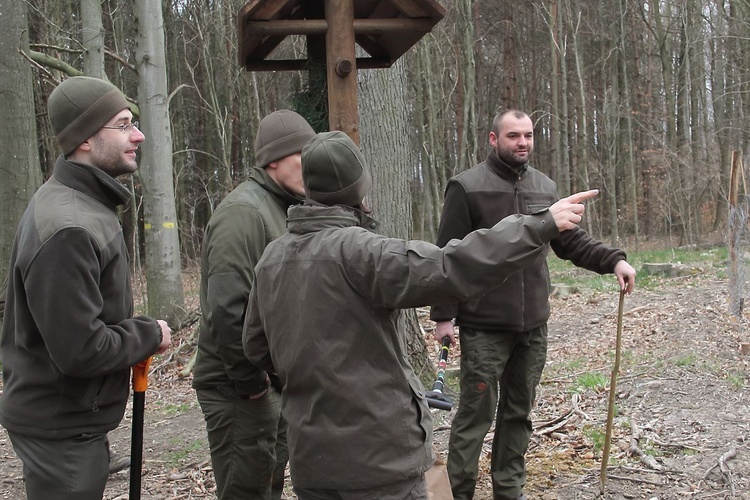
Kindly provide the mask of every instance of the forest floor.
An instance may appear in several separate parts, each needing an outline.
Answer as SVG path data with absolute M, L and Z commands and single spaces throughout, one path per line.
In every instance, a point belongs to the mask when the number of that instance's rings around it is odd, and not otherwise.
M 666 278 L 625 298 L 621 362 L 616 391 L 616 411 L 604 499 L 750 499 L 750 355 L 739 352 L 742 345 L 750 341 L 747 318 L 732 322 L 727 311 L 727 283 L 723 266 L 708 263 L 694 275 L 677 278 Z M 599 478 L 616 338 L 618 293 L 582 290 L 572 295 L 551 298 L 553 311 L 549 327 L 549 356 L 533 415 L 535 429 L 527 456 L 528 469 L 527 496 L 531 499 L 591 499 L 599 497 Z M 172 354 L 154 361 L 147 397 L 144 456 L 143 499 L 170 499 L 213 498 L 214 485 L 203 419 L 188 377 L 178 376 L 190 356 L 195 333 L 195 327 L 176 333 Z M 4 430 L 0 430 L 0 499 L 23 499 L 24 493 L 21 467 Z M 491 428 L 480 463 L 480 477 L 475 499 L 492 499 L 488 470 L 492 436 Z M 129 453 L 131 414 L 130 403 L 124 421 L 110 436 L 113 450 L 120 455 Z M 435 411 L 434 437 L 437 448 L 445 454 L 453 412 Z M 126 470 L 109 477 L 105 499 L 127 499 L 129 474 Z M 427 341 L 437 351 L 424 310 L 420 311 Z M 459 347 L 451 351 L 449 372 L 458 368 Z M 296 498 L 288 487 L 287 499 Z

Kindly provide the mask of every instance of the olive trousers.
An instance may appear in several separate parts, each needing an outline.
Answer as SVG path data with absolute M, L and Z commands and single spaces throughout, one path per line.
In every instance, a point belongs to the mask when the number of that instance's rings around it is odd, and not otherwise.
M 417 477 L 381 487 L 367 489 L 353 490 L 318 489 L 303 489 L 295 487 L 294 490 L 299 500 L 428 500 L 429 496 L 427 490 L 425 476 L 421 475 Z
M 459 407 L 452 423 L 447 467 L 455 500 L 469 500 L 473 498 L 478 475 L 478 464 L 485 436 L 495 418 L 495 429 L 490 466 L 495 499 L 516 498 L 522 493 L 526 480 L 525 455 L 532 432 L 532 423 L 529 417 L 546 360 L 547 346 L 547 324 L 521 333 L 502 331 L 482 331 L 461 327 L 459 331 L 461 350 Z
M 200 389 L 196 391 L 206 424 L 213 471 L 216 483 L 218 500 L 280 500 L 283 491 L 285 470 L 288 460 L 286 430 L 287 426 L 280 412 L 280 394 L 271 387 L 263 397 L 252 400 L 238 396 L 235 390 L 229 386 L 213 389 Z
M 23 474 L 28 500 L 102 500 L 108 476 L 109 466 L 109 455 L 107 433 L 85 434 L 66 439 L 54 440 L 32 437 L 8 431 L 9 437 L 16 453 L 23 462 Z

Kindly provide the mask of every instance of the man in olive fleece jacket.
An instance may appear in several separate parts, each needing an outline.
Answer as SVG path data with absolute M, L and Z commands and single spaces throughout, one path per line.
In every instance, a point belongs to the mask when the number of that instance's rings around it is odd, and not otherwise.
M 280 394 L 269 383 L 268 374 L 249 363 L 242 351 L 242 328 L 246 303 L 254 282 L 254 267 L 268 244 L 286 232 L 287 209 L 292 205 L 300 203 L 304 194 L 301 175 L 300 150 L 315 133 L 305 119 L 294 111 L 280 110 L 267 115 L 259 124 L 255 143 L 257 164 L 249 179 L 238 186 L 221 202 L 208 223 L 202 248 L 200 298 L 202 315 L 193 383 L 205 418 L 219 500 L 242 499 L 277 500 L 281 497 L 288 454 L 286 443 L 286 424 L 280 414 Z
M 70 77 L 59 85 L 49 97 L 49 117 L 64 155 L 57 159 L 51 178 L 35 193 L 21 219 L 12 248 L 4 319 L 0 343 L 4 388 L 0 403 L 0 423 L 6 428 L 15 450 L 24 463 L 24 479 L 29 500 L 72 499 L 94 500 L 102 498 L 108 474 L 107 432 L 117 427 L 123 416 L 129 393 L 130 367 L 167 348 L 170 342 L 170 330 L 165 322 L 142 316 L 134 317 L 127 250 L 116 212 L 117 206 L 129 202 L 131 193 L 114 177 L 137 170 L 136 152 L 144 137 L 132 120 L 132 114 L 122 93 L 110 83 L 90 77 Z
M 463 300 L 481 294 L 535 259 L 546 242 L 579 223 L 584 207 L 579 203 L 596 192 L 579 193 L 533 215 L 510 217 L 488 230 L 478 231 L 441 249 L 431 243 L 383 237 L 372 232 L 377 225 L 360 208 L 371 183 L 369 171 L 358 148 L 343 132 L 319 133 L 302 151 L 303 173 L 307 202 L 289 209 L 289 232 L 269 244 L 256 268 L 256 278 L 246 315 L 243 339 L 246 356 L 264 370 L 277 371 L 283 385 L 282 410 L 288 422 L 291 478 L 299 500 L 348 499 L 419 500 L 428 498 L 423 473 L 435 462 L 432 453 L 432 422 L 423 387 L 407 359 L 405 331 L 399 327 L 400 310 L 445 300 Z
M 525 498 L 523 492 L 526 477 L 524 458 L 532 428 L 529 416 L 546 358 L 550 284 L 546 258 L 551 247 L 558 257 L 572 261 L 576 265 L 598 273 L 615 273 L 621 288 L 629 293 L 634 287 L 635 271 L 627 262 L 625 253 L 593 239 L 583 229 L 575 228 L 552 239 L 529 266 L 510 277 L 478 300 L 434 304 L 430 317 L 437 322 L 435 337 L 439 342 L 447 335 L 455 343 L 453 319 L 460 328 L 461 352 L 460 390 L 461 396 L 457 413 L 453 420 L 449 445 L 448 467 L 454 498 L 464 500 L 473 498 L 478 472 L 478 462 L 484 440 L 496 412 L 496 423 L 491 460 L 491 470 L 494 496 L 496 500 Z M 519 111 L 513 110 L 496 115 L 489 138 L 492 149 L 486 161 L 452 178 L 447 186 L 437 245 L 444 246 L 476 229 L 491 227 L 503 218 L 515 214 L 530 214 L 550 206 L 558 200 L 554 181 L 528 164 L 533 147 L 533 125 L 529 116 Z

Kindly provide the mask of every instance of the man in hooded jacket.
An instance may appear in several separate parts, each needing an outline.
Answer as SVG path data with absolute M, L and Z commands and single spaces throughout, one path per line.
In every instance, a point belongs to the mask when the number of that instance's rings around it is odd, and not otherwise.
M 431 416 L 425 398 L 425 390 L 410 365 L 399 319 L 400 310 L 442 301 L 463 300 L 480 295 L 535 259 L 546 243 L 564 231 L 578 226 L 584 207 L 580 202 L 597 192 L 579 193 L 533 215 L 510 217 L 490 229 L 477 232 L 441 248 L 426 242 L 388 238 L 374 234 L 377 224 L 361 209 L 371 183 L 370 172 L 357 146 L 343 132 L 329 132 L 316 135 L 302 150 L 302 170 L 306 203 L 289 209 L 288 225 L 289 233 L 270 243 L 256 267 L 256 279 L 246 313 L 242 342 L 248 359 L 264 370 L 278 373 L 282 387 L 282 411 L 289 425 L 288 438 L 292 484 L 300 500 L 376 498 L 380 500 L 427 499 L 424 472 L 433 464 Z

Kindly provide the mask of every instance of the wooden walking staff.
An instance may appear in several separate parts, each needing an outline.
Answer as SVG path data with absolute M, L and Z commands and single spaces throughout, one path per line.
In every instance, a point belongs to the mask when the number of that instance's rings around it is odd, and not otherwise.
M 131 449 L 131 460 L 130 477 L 129 500 L 140 500 L 141 496 L 142 457 L 143 449 L 143 438 L 145 407 L 145 395 L 148 384 L 148 372 L 152 358 L 150 357 L 132 368 L 133 374 L 133 409 L 132 426 Z
M 620 291 L 618 310 L 617 325 L 615 359 L 613 368 L 611 374 L 608 410 L 606 428 L 606 434 L 603 451 L 600 474 L 600 493 L 604 494 L 606 490 L 606 477 L 609 455 L 612 432 L 615 405 L 617 376 L 619 371 L 621 351 L 622 323 L 625 290 Z

